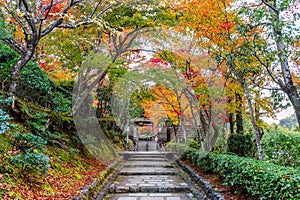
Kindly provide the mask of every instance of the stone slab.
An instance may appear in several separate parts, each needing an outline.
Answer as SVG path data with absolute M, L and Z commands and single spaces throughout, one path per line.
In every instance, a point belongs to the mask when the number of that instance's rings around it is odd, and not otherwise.
M 145 161 L 129 161 L 124 164 L 125 167 L 172 167 L 172 164 L 170 162 L 164 161 L 151 161 L 153 162 Z
M 170 176 L 162 175 L 164 176 L 156 175 L 144 175 L 140 176 L 119 176 L 113 184 L 113 191 L 117 193 L 139 192 L 172 192 L 170 193 L 177 192 L 188 192 L 190 188 L 189 187 L 180 177 L 171 175 Z
M 115 200 L 190 200 L 194 199 L 193 195 L 190 193 L 127 193 L 123 194 L 112 194 L 106 199 Z M 127 198 L 129 199 L 124 199 Z
M 120 171 L 120 175 L 175 175 L 179 172 L 177 170 L 173 168 L 163 167 L 125 167 Z
M 127 160 L 132 161 L 150 161 L 148 162 L 155 161 L 168 161 L 168 159 L 166 158 L 162 158 L 148 157 L 132 157 Z

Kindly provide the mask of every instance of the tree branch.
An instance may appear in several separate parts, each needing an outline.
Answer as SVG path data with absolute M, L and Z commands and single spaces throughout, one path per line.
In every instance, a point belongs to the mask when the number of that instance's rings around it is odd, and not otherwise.
M 262 0 L 262 4 L 263 3 L 273 11 L 278 14 L 279 12 L 277 9 L 265 0 Z
M 25 49 L 21 46 L 22 45 L 18 43 L 15 39 L 11 38 L 9 39 L 4 39 L 3 41 L 8 45 L 11 47 L 20 54 L 23 55 L 25 53 Z

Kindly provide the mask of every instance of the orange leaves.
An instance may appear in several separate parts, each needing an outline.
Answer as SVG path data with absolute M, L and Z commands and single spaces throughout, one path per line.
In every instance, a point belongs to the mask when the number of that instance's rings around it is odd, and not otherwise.
M 223 29 L 227 29 L 225 30 L 233 28 L 233 23 L 231 22 L 222 22 L 220 28 Z
M 1 199 L 7 200 L 10 199 L 28 199 L 43 200 L 45 199 L 50 200 L 54 200 L 58 199 L 63 200 L 67 200 L 74 196 L 78 196 L 81 188 L 85 185 L 91 184 L 94 179 L 96 179 L 100 172 L 104 170 L 107 165 L 102 163 L 97 160 L 84 160 L 80 159 L 81 162 L 85 162 L 87 166 L 86 168 L 81 167 L 79 168 L 72 164 L 63 163 L 61 167 L 64 169 L 62 171 L 58 170 L 58 163 L 53 163 L 56 169 L 50 169 L 48 175 L 34 182 L 30 182 L 25 183 L 20 181 L 15 183 L 15 185 L 0 183 L 0 188 L 5 192 Z
M 204 38 L 206 39 L 201 41 L 201 45 L 206 48 L 211 46 L 212 43 L 219 46 L 225 46 L 228 41 L 228 33 L 232 33 L 235 32 L 235 27 L 238 19 L 236 14 L 231 7 L 232 0 L 193 0 L 189 1 L 183 1 L 182 4 L 181 11 L 183 12 L 183 16 L 181 20 L 181 25 L 188 26 L 190 30 L 194 30 L 199 38 Z
M 292 78 L 294 82 L 294 84 L 300 86 L 300 73 L 296 74 L 297 73 L 292 73 L 291 76 L 292 74 Z M 298 71 L 300 72 L 300 70 Z
M 167 117 L 171 119 L 175 124 L 178 123 L 177 118 L 181 115 L 179 103 L 175 94 L 174 91 L 170 90 L 164 86 L 154 86 L 152 90 L 153 96 L 154 96 L 154 100 L 150 99 L 151 100 L 143 100 L 145 101 L 141 104 L 145 109 L 145 117 L 152 117 L 154 116 L 159 118 L 162 117 Z

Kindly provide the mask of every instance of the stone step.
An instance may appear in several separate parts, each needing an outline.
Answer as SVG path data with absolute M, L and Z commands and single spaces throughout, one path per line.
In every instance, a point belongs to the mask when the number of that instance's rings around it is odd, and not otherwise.
M 132 151 L 124 151 L 123 154 L 126 153 L 134 155 L 164 155 L 168 153 L 169 152 L 165 152 L 151 151 L 144 152 Z
M 166 161 L 151 161 L 153 162 L 145 161 L 129 161 L 124 164 L 125 167 L 164 167 L 168 168 L 172 167 L 172 164 Z
M 138 155 L 133 155 L 130 157 L 139 158 L 144 157 L 159 158 L 163 158 L 167 157 L 163 154 L 143 154 L 145 155 L 141 154 L 136 154 Z
M 130 151 L 125 151 L 121 153 L 124 157 L 125 160 L 127 160 L 133 157 L 134 158 L 156 158 L 161 159 L 165 158 L 169 159 L 173 159 L 174 155 L 173 153 L 169 152 L 158 152 L 152 151 L 146 152 Z
M 163 167 L 129 167 L 125 167 L 120 171 L 120 175 L 175 175 L 177 174 L 177 170 L 173 169 L 175 168 Z
M 109 194 L 107 197 L 107 199 L 114 200 L 189 200 L 194 199 L 193 195 L 190 193 L 125 193 L 123 194 Z
M 166 161 L 169 159 L 165 158 L 156 158 L 146 157 L 142 157 L 138 158 L 134 157 L 132 159 L 132 157 L 127 160 L 129 161 L 146 161 L 150 162 L 155 161 Z
M 170 175 L 142 175 L 140 176 L 122 176 L 118 177 L 116 181 L 111 185 L 110 192 L 113 193 L 125 193 L 130 192 L 134 193 L 143 192 L 152 193 L 156 192 L 161 193 L 166 193 L 164 192 L 170 193 L 189 192 L 190 190 L 189 186 L 180 178 L 176 176 Z

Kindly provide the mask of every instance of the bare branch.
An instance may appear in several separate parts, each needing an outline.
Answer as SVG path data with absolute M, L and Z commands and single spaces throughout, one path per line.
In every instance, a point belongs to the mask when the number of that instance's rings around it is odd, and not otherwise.
M 255 84 L 250 84 L 248 85 L 252 85 L 262 89 L 267 90 L 274 91 L 272 90 L 282 91 L 282 89 L 280 88 L 272 88 L 264 87 L 254 83 Z
M 255 51 L 254 54 L 255 57 L 262 66 L 264 66 L 270 76 L 275 83 L 279 84 L 279 81 L 278 81 L 270 70 L 268 64 L 265 64 L 259 57 L 256 53 Z
M 63 17 L 61 17 L 61 18 L 55 21 L 54 21 L 47 27 L 43 30 L 41 32 L 41 37 L 43 37 L 50 33 L 54 28 L 56 28 L 63 23 Z M 62 14 L 67 14 L 67 13 L 72 7 L 81 2 L 83 1 L 81 0 L 71 0 L 69 4 L 62 12 Z
M 99 1 L 93 10 L 91 15 L 90 18 L 93 18 L 94 15 L 100 5 L 101 4 L 103 0 L 99 0 Z
M 106 12 L 110 9 L 121 4 L 120 2 L 115 3 L 117 4 L 112 4 L 108 6 L 104 9 L 98 14 L 97 15 L 95 18 L 99 18 L 102 14 Z
M 28 4 L 26 0 L 21 0 L 21 1 L 23 4 L 25 8 L 25 9 L 27 12 L 31 12 L 30 7 L 29 8 Z
M 279 12 L 275 7 L 265 0 L 262 0 L 263 3 L 273 11 L 278 14 Z

